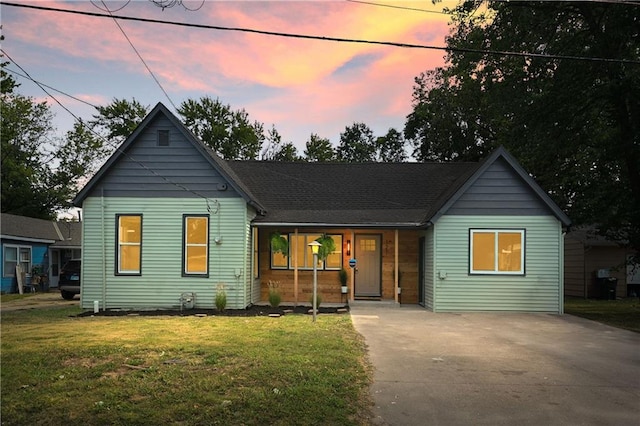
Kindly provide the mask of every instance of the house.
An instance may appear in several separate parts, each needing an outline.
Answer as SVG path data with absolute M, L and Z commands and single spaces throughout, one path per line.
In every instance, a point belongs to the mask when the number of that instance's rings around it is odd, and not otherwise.
M 0 218 L 1 236 L 1 255 L 2 260 L 1 271 L 2 280 L 0 289 L 4 293 L 13 293 L 18 292 L 18 288 L 16 276 L 16 265 L 20 264 L 28 279 L 30 285 L 32 276 L 38 276 L 41 282 L 41 289 L 57 288 L 59 270 L 69 259 L 81 257 L 81 227 L 79 222 L 52 221 L 2 213 Z
M 632 259 L 635 252 L 596 234 L 594 227 L 581 227 L 572 230 L 565 235 L 565 296 L 589 298 L 640 296 L 640 265 L 633 264 Z M 615 293 L 606 296 L 608 278 L 616 279 Z
M 362 299 L 418 303 L 433 311 L 522 311 L 563 312 L 563 231 L 571 222 L 506 150 L 499 148 L 481 163 L 376 163 L 364 164 L 290 163 L 223 160 L 202 143 L 162 104 L 158 104 L 75 198 L 74 204 L 83 209 L 82 308 L 91 309 L 96 300 L 103 309 L 175 309 L 183 304 L 186 296 L 198 308 L 213 308 L 216 292 L 225 290 L 229 308 L 242 308 L 267 300 L 270 286 L 278 288 L 284 302 L 309 303 L 314 264 L 308 243 L 324 235 L 331 236 L 337 248 L 318 267 L 318 286 L 323 302 L 343 302 Z M 271 238 L 276 235 L 287 241 L 287 253 L 273 252 Z M 348 294 L 341 294 L 338 276 L 341 269 L 349 270 Z

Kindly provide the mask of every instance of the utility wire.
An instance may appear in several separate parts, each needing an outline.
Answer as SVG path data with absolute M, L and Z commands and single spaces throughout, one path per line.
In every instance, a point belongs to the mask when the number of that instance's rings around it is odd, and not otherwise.
M 52 90 L 70 98 L 77 101 L 85 104 L 94 108 L 98 110 L 99 107 L 75 96 L 69 94 L 63 91 L 50 86 L 43 83 L 35 80 L 29 77 L 14 70 L 8 69 L 10 68 L 5 68 L 5 71 L 11 72 L 13 74 L 21 77 L 31 81 L 39 86 L 42 86 Z
M 67 13 L 86 16 L 119 19 L 140 22 L 162 24 L 193 28 L 243 32 L 257 34 L 293 38 L 352 43 L 382 45 L 395 47 L 438 50 L 447 52 L 472 53 L 486 55 L 565 60 L 571 60 L 587 62 L 595 62 L 629 64 L 640 65 L 640 60 L 595 57 L 564 55 L 556 55 L 526 52 L 504 51 L 422 45 L 405 43 L 342 38 L 288 33 L 233 27 L 227 27 L 201 24 L 183 23 L 118 15 L 112 15 L 39 6 L 0 1 L 2 5 L 48 11 Z
M 104 1 L 105 0 L 101 0 L 102 5 L 105 7 L 109 14 L 113 19 L 114 22 L 130 45 L 149 73 L 160 89 L 173 107 L 176 112 L 177 108 L 173 101 L 163 87 L 139 52 L 134 45 L 122 27 L 112 13 L 107 7 Z
M 118 152 L 131 161 L 139 165 L 140 167 L 168 183 L 205 200 L 208 209 L 210 210 L 209 199 L 205 196 L 176 182 L 172 181 L 134 158 L 126 152 L 121 149 L 119 145 L 116 145 L 106 138 L 98 133 L 90 126 L 86 126 L 87 129 L 97 137 Z M 62 108 L 72 116 L 78 123 L 84 123 L 83 120 L 71 111 L 65 106 L 41 84 L 30 76 L 30 74 L 11 57 L 5 50 L 0 48 L 0 52 L 4 55 L 26 75 L 28 79 L 29 79 L 37 85 Z M 214 202 L 218 203 L 215 199 Z
M 426 9 L 415 8 L 403 6 L 393 5 L 381 3 L 357 0 L 344 0 L 352 3 L 357 3 L 367 5 L 397 9 L 404 10 L 420 12 L 438 14 L 449 15 L 451 14 L 443 11 L 428 10 Z

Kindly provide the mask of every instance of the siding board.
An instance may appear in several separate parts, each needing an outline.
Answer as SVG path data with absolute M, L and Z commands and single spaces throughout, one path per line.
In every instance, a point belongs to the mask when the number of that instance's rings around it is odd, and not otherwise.
M 561 312 L 561 278 L 558 272 L 562 270 L 559 241 L 562 226 L 553 216 L 524 216 L 508 217 L 470 216 L 446 215 L 437 220 L 435 238 L 435 287 L 434 310 L 439 312 L 452 311 L 518 311 L 541 312 Z M 489 275 L 469 275 L 469 228 L 522 228 L 526 230 L 525 245 L 525 276 Z M 438 274 L 446 274 L 446 278 L 440 279 Z
M 182 292 L 195 292 L 197 308 L 213 308 L 216 291 L 219 284 L 223 284 L 227 294 L 228 308 L 244 308 L 248 305 L 243 278 L 248 276 L 245 270 L 247 217 L 245 201 L 240 198 L 218 200 L 219 208 L 215 208 L 214 200 L 209 200 L 210 212 L 204 200 L 191 198 L 178 199 L 150 198 L 139 200 L 128 198 L 105 198 L 104 255 L 103 259 L 101 216 L 101 198 L 88 197 L 83 204 L 84 223 L 83 232 L 83 280 L 81 304 L 82 309 L 92 309 L 94 300 L 102 301 L 102 285 L 106 284 L 106 308 L 141 309 L 153 308 L 168 309 L 179 308 L 179 299 Z M 182 226 L 183 214 L 209 214 L 210 233 L 209 278 L 182 277 Z M 118 276 L 114 275 L 115 261 L 115 215 L 119 213 L 138 213 L 143 215 L 141 276 Z M 214 242 L 214 237 L 221 237 L 221 245 Z M 236 277 L 238 270 L 241 277 Z

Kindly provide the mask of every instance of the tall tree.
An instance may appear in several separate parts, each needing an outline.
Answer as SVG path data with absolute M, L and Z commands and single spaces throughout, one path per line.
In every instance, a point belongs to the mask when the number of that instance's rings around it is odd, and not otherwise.
M 182 116 L 182 120 L 189 129 L 223 158 L 243 160 L 257 158 L 265 138 L 263 124 L 249 119 L 248 113 L 244 110 L 233 111 L 229 105 L 224 105 L 217 99 L 206 96 L 197 101 L 190 99 L 182 103 L 178 109 L 178 113 Z
M 97 106 L 98 114 L 93 115 L 93 119 L 88 123 L 98 132 L 113 144 L 118 144 L 126 139 L 136 128 L 146 116 L 150 110 L 149 106 L 143 105 L 134 98 L 130 101 L 123 99 L 114 98 L 112 102 L 106 106 Z
M 52 123 L 53 115 L 45 102 L 38 103 L 33 98 L 24 96 L 17 92 L 19 86 L 2 68 L 1 73 L 0 113 L 1 165 L 1 204 L 2 212 L 46 219 L 54 218 L 57 211 L 70 207 L 70 200 L 77 189 L 77 180 L 88 173 L 96 155 L 100 155 L 101 142 L 88 133 L 81 122 L 63 139 L 56 137 Z
M 306 143 L 304 154 L 305 159 L 310 162 L 329 162 L 335 160 L 335 151 L 329 139 L 320 137 L 316 134 L 312 133 L 309 139 Z
M 355 123 L 345 128 L 345 131 L 340 134 L 340 142 L 336 149 L 336 157 L 338 161 L 347 162 L 376 162 L 376 141 L 371 130 L 365 123 Z
M 386 135 L 378 137 L 376 140 L 377 154 L 377 160 L 381 162 L 402 162 L 406 161 L 408 156 L 405 147 L 405 141 L 402 133 L 393 128 L 390 128 Z
M 603 235 L 640 250 L 640 94 L 640 29 L 637 6 L 620 2 L 514 2 L 468 0 L 453 9 L 452 30 L 446 42 L 450 49 L 445 66 L 419 76 L 414 87 L 413 111 L 407 118 L 404 135 L 414 143 L 416 158 L 423 160 L 478 160 L 500 144 L 509 149 L 577 224 L 595 224 Z M 494 52 L 527 52 L 545 56 L 498 54 Z M 587 58 L 582 60 L 568 59 L 567 56 Z

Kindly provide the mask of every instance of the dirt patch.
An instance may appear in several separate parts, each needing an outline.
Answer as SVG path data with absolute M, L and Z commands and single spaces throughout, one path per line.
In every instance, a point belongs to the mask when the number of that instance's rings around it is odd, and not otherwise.
M 213 309 L 169 310 L 108 310 L 95 313 L 92 311 L 83 312 L 73 317 L 103 316 L 216 316 L 239 317 L 270 316 L 293 314 L 300 314 L 311 315 L 310 310 L 310 306 L 281 306 L 277 308 L 273 308 L 269 306 L 254 305 L 244 309 L 232 309 L 221 311 Z M 349 306 L 335 307 L 321 307 L 317 310 L 319 314 L 328 314 L 349 313 Z

